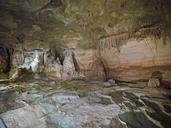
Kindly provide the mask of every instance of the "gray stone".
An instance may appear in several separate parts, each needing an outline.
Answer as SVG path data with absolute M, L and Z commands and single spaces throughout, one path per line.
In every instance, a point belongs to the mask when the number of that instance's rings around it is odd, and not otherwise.
M 0 118 L 0 128 L 6 128 L 2 120 Z
M 148 119 L 148 117 L 144 116 L 146 115 L 141 112 L 126 112 L 124 113 L 119 115 L 119 117 L 122 121 L 126 123 L 129 128 L 149 128 L 147 127 L 152 128 L 159 128 L 158 126 Z
M 40 107 L 41 106 L 49 113 L 53 113 L 57 111 L 57 107 L 56 106 L 49 103 L 40 103 Z
M 0 115 L 0 118 L 2 118 L 4 122 L 7 127 L 8 128 L 47 128 L 46 122 L 45 121 L 44 114 L 46 114 L 46 111 L 45 113 L 44 109 L 37 105 L 33 106 L 25 106 L 25 107 L 14 110 L 9 111 Z
M 146 82 L 137 82 L 135 83 L 128 83 L 128 86 L 131 88 L 145 88 L 147 86 Z
M 97 104 L 91 105 L 87 103 L 81 103 L 77 104 L 70 104 L 63 106 L 62 110 L 61 111 L 63 112 L 54 113 L 56 114 L 49 115 L 49 122 L 53 124 L 57 127 L 55 128 L 86 128 L 84 127 L 93 128 L 101 128 L 109 125 L 114 117 L 116 117 L 118 112 L 119 112 L 119 108 L 116 104 L 106 105 Z
M 90 93 L 89 98 L 89 102 L 92 103 L 98 103 L 108 105 L 108 104 L 112 104 L 115 102 L 113 101 L 111 96 L 101 94 L 97 92 L 92 92 L 94 93 Z
M 74 92 L 61 92 L 57 93 L 52 96 L 52 100 L 57 104 L 64 104 L 74 102 L 80 99 L 78 95 Z
M 69 49 L 68 49 L 64 51 L 64 58 L 62 70 L 62 79 L 74 78 L 75 79 L 83 79 L 85 78 L 84 74 L 80 73 L 81 72 L 76 71 L 76 68 L 74 63 L 74 59 L 73 52 Z
M 83 116 L 69 116 L 65 115 L 62 113 L 57 113 L 53 114 L 49 116 L 49 120 L 48 122 L 53 124 L 55 127 L 56 128 L 83 128 L 82 125 L 83 127 L 83 123 L 85 119 L 85 117 Z

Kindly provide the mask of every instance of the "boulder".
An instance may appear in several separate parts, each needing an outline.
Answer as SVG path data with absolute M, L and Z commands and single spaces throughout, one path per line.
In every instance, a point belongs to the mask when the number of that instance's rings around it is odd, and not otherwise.
M 150 78 L 148 82 L 148 87 L 160 87 L 160 80 L 155 78 Z
M 104 86 L 107 87 L 117 86 L 116 82 L 114 81 L 116 80 L 111 79 L 109 80 L 108 81 L 103 83 Z
M 113 86 L 117 86 L 116 81 L 112 79 L 108 80 L 108 82 Z
M 34 106 L 25 106 L 25 107 L 14 110 L 9 111 L 0 115 L 0 117 L 3 121 L 7 127 L 8 128 L 47 128 L 46 122 L 45 121 L 44 114 L 46 114 L 44 110 L 40 106 L 36 105 Z

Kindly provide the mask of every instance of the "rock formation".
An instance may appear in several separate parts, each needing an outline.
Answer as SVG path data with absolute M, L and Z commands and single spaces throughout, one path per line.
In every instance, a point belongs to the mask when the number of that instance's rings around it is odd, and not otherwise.
M 120 1 L 116 0 L 82 1 L 77 0 L 74 2 L 66 0 L 39 0 L 36 2 L 33 0 L 14 1 L 8 0 L 2 0 L 0 3 L 1 16 L 0 23 L 1 28 L 0 31 L 0 44 L 3 46 L 2 49 L 12 49 L 15 51 L 10 53 L 10 61 L 13 57 L 13 63 L 20 66 L 25 60 L 21 57 L 17 57 L 17 54 L 25 49 L 44 49 L 44 55 L 50 49 L 72 49 L 79 66 L 79 71 L 85 74 L 86 78 L 103 80 L 116 79 L 120 81 L 129 81 L 146 80 L 150 77 L 151 73 L 160 69 L 159 71 L 163 72 L 163 80 L 171 81 L 170 70 L 171 61 L 170 54 L 171 56 L 170 48 L 171 50 L 170 39 L 170 29 L 171 27 L 170 22 L 171 18 L 170 9 L 171 4 L 169 0 L 146 0 L 142 1 L 138 0 Z M 50 62 L 45 63 L 45 67 L 50 63 L 52 68 L 44 70 L 53 76 L 64 77 L 69 73 L 59 73 L 66 64 L 63 65 L 64 56 L 55 55 Z M 8 66 L 1 66 L 3 71 L 8 72 L 10 69 L 10 62 Z M 36 62 L 30 67 L 35 67 L 34 72 L 38 69 Z M 2 65 L 7 62 L 1 60 Z M 62 50 L 59 55 L 63 55 Z M 4 55 L 6 51 L 2 50 Z M 75 75 L 79 74 L 71 72 Z
M 0 128 L 171 128 L 171 24 L 171 0 L 0 0 Z
M 1 68 L 0 72 L 2 73 L 5 73 L 9 71 L 10 69 L 10 53 L 8 48 L 4 47 L 0 47 L 0 70 Z
M 24 63 L 18 67 L 22 69 L 30 70 L 34 73 L 42 72 L 41 71 L 41 65 L 43 65 L 43 51 L 40 49 L 34 49 L 25 53 L 27 54 L 24 56 Z
M 11 76 L 10 80 L 15 80 L 19 78 L 22 74 L 25 69 L 27 72 L 31 72 L 36 75 L 44 73 L 47 77 L 49 76 L 53 76 L 52 77 L 65 80 L 66 79 L 84 79 L 85 76 L 80 72 L 76 70 L 76 61 L 74 64 L 74 55 L 72 51 L 67 49 L 68 50 L 64 50 L 63 53 L 59 54 L 55 53 L 54 51 L 50 49 L 48 52 L 44 53 L 43 49 L 34 49 L 26 51 L 25 50 L 24 56 L 24 60 L 23 64 L 18 65 L 18 67 L 16 67 L 16 72 Z M 59 59 L 62 55 L 64 59 L 60 61 L 60 59 Z M 15 64 L 16 60 L 14 58 L 12 63 Z M 21 53 L 20 56 L 22 56 Z M 14 68 L 14 65 L 13 66 Z

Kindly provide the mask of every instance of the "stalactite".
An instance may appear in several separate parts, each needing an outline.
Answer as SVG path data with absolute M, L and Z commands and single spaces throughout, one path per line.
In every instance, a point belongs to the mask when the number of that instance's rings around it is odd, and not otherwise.
M 129 34 L 125 33 L 124 34 L 111 36 L 104 38 L 98 41 L 101 42 L 98 44 L 102 46 L 99 46 L 102 51 L 105 49 L 117 48 L 118 52 L 120 52 L 120 46 L 123 46 L 121 45 L 126 44 L 126 42 L 129 38 Z
M 100 43 L 98 44 L 102 46 L 100 46 L 102 50 L 107 49 L 116 48 L 120 53 L 120 46 L 124 45 L 127 41 L 128 40 L 133 38 L 139 40 L 145 39 L 145 38 L 149 37 L 157 39 L 163 39 L 163 44 L 166 44 L 167 32 L 168 34 L 167 29 L 168 23 L 164 21 L 161 19 L 155 18 L 149 16 L 138 18 L 136 22 L 139 27 L 131 31 L 125 32 L 121 32 L 104 36 L 98 40 L 104 43 Z

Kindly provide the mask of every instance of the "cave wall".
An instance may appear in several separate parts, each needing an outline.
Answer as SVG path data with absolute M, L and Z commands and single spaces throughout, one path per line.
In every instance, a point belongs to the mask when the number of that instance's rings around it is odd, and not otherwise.
M 22 51 L 36 48 L 41 49 L 45 52 L 52 48 L 72 49 L 79 66 L 81 72 L 89 79 L 97 79 L 104 80 L 112 78 L 123 80 L 133 80 L 150 78 L 149 77 L 151 73 L 156 70 L 160 70 L 163 74 L 165 79 L 170 79 L 170 73 L 171 49 L 170 33 L 171 27 L 171 1 L 169 0 L 99 0 L 35 0 L 0 0 L 0 45 L 14 49 L 14 53 L 12 55 L 11 64 L 12 70 L 23 63 Z M 101 40 L 107 40 L 106 45 L 101 45 Z
M 101 61 L 101 58 L 100 58 L 96 49 L 75 49 L 74 51 L 75 55 L 75 59 L 76 58 L 78 63 L 80 67 L 80 71 L 85 75 L 87 79 L 96 80 L 106 80 L 105 75 L 103 64 Z
M 119 46 L 119 52 L 117 47 L 104 47 L 103 45 L 103 49 L 98 49 L 94 50 L 90 49 L 87 50 L 83 49 L 75 49 L 74 52 L 78 61 L 81 70 L 85 75 L 87 78 L 92 79 L 104 80 L 113 78 L 118 80 L 125 81 L 131 81 L 146 80 L 150 78 L 152 73 L 156 71 L 160 71 L 162 73 L 163 77 L 164 80 L 171 81 L 171 44 L 170 39 L 167 39 L 167 41 L 165 45 L 163 42 L 163 38 L 161 38 L 147 37 L 140 40 L 139 40 L 135 38 L 130 39 L 124 43 L 122 44 L 124 45 Z
M 163 78 L 167 80 L 171 80 L 171 44 L 169 41 L 165 46 L 162 39 L 146 38 L 140 41 L 139 41 L 135 39 L 128 40 L 125 44 L 120 47 L 120 51 L 119 51 L 115 48 L 111 48 L 109 49 L 107 48 L 102 51 L 101 52 L 101 56 L 106 67 L 108 71 L 107 77 L 110 78 L 115 77 L 120 80 L 130 81 L 133 80 L 141 80 L 148 79 L 154 71 L 159 71 L 163 73 Z

